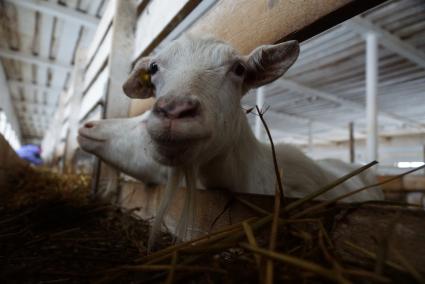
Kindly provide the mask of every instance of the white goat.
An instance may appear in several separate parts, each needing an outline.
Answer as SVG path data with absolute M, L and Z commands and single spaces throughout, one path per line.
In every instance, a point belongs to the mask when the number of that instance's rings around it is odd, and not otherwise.
M 273 45 L 260 46 L 248 56 L 242 56 L 228 44 L 211 38 L 195 38 L 186 36 L 170 44 L 154 57 L 140 59 L 123 88 L 128 97 L 145 98 L 155 95 L 157 100 L 150 114 L 135 118 L 87 123 L 80 131 L 79 143 L 84 149 L 93 153 L 127 173 L 148 182 L 161 182 L 165 175 L 164 165 L 171 168 L 167 189 L 153 229 L 157 229 L 181 177 L 184 173 L 192 197 L 196 179 L 206 188 L 222 188 L 237 192 L 274 194 L 276 180 L 270 145 L 259 142 L 252 133 L 245 114 L 240 105 L 241 98 L 249 89 L 258 87 L 278 79 L 295 61 L 299 53 L 298 43 L 294 41 Z M 301 197 L 318 189 L 350 171 L 353 167 L 340 161 L 329 160 L 316 163 L 293 146 L 281 144 L 276 146 L 278 163 L 282 169 L 285 195 L 291 197 Z M 371 184 L 374 180 L 364 174 L 353 178 L 319 198 L 327 200 L 364 186 L 366 180 Z M 378 189 L 372 189 L 349 197 L 345 201 L 350 202 L 383 199 L 383 193 Z M 182 221 L 187 223 L 193 203 L 188 201 Z M 150 81 L 145 80 L 146 74 L 150 74 Z M 183 224 L 181 231 L 186 231 Z

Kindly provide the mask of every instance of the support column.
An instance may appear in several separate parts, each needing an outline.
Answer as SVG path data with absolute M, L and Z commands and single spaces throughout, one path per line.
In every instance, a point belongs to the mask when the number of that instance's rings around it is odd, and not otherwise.
M 423 161 L 425 164 L 425 143 L 423 146 Z M 425 170 L 424 168 L 423 173 L 425 176 Z M 425 206 L 424 207 L 425 209 Z
M 366 107 L 367 129 L 367 158 L 368 162 L 378 159 L 378 145 L 377 112 L 377 93 L 378 71 L 378 52 L 377 39 L 376 34 L 372 33 L 368 33 L 365 35 L 366 39 Z
M 311 156 L 313 153 L 313 123 L 310 119 L 308 125 L 308 152 Z
M 261 120 L 259 116 L 257 116 L 256 119 L 255 123 L 255 127 L 254 131 L 255 135 L 258 140 L 263 141 L 264 139 L 264 131 L 263 127 Z M 264 87 L 261 87 L 257 89 L 256 100 L 256 104 L 260 110 L 263 108 L 264 104 L 265 95 L 264 91 Z
M 136 21 L 136 8 L 135 1 L 121 0 L 114 0 L 115 10 L 112 28 L 112 41 L 111 49 L 108 60 L 108 83 L 105 98 L 104 118 L 111 118 L 128 117 L 130 99 L 122 92 L 122 83 L 126 80 L 131 69 L 133 49 L 134 45 L 134 28 Z M 113 202 L 117 201 L 119 196 L 119 179 L 120 171 L 100 161 L 98 170 L 98 174 L 95 178 L 94 188 L 96 189 L 96 194 L 105 198 Z
M 350 163 L 355 163 L 355 146 L 354 129 L 354 124 L 355 123 L 351 122 L 349 124 L 349 151 Z

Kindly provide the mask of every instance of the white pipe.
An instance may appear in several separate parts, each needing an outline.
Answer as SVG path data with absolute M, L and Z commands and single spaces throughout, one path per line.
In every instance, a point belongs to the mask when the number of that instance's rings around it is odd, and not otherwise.
M 254 131 L 255 135 L 258 140 L 263 141 L 264 139 L 264 131 L 263 126 L 261 120 L 259 116 L 256 117 L 256 118 Z M 257 89 L 256 98 L 256 104 L 260 110 L 263 108 L 264 104 L 265 95 L 264 91 L 264 87 L 261 87 Z
M 310 120 L 308 124 L 308 151 L 311 156 L 313 153 L 313 122 Z
M 378 158 L 378 139 L 377 116 L 377 93 L 378 71 L 378 52 L 377 39 L 376 34 L 372 33 L 367 33 L 366 36 L 366 107 L 367 129 L 367 157 L 368 161 L 377 160 Z

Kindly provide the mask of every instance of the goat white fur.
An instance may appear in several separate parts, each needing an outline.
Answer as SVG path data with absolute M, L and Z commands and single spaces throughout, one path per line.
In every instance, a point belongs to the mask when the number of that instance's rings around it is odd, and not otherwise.
M 157 101 L 152 112 L 136 118 L 91 122 L 91 127 L 81 127 L 79 141 L 82 148 L 97 155 L 107 162 L 127 173 L 146 182 L 160 182 L 164 180 L 166 166 L 172 168 L 166 193 L 154 226 L 157 230 L 182 174 L 191 177 L 190 187 L 194 190 L 195 176 L 205 188 L 222 188 L 236 192 L 274 194 L 276 181 L 270 145 L 261 143 L 255 138 L 240 104 L 240 99 L 248 90 L 276 80 L 294 63 L 299 51 L 298 44 L 293 42 L 258 47 L 250 56 L 241 56 L 227 44 L 210 38 L 206 39 L 183 37 L 170 45 L 153 58 L 144 58 L 139 61 L 124 86 L 127 96 L 143 98 L 155 94 Z M 349 172 L 356 167 L 336 160 L 313 161 L 292 145 L 278 144 L 276 149 L 279 166 L 283 171 L 284 194 L 289 197 L 301 197 L 322 187 Z M 374 182 L 374 178 L 369 174 L 361 174 L 323 195 L 320 199 L 330 199 Z M 346 202 L 384 199 L 380 189 L 371 189 L 346 198 Z M 140 77 L 147 72 L 151 72 L 154 89 L 140 82 Z M 182 218 L 186 224 L 193 204 L 190 204 Z

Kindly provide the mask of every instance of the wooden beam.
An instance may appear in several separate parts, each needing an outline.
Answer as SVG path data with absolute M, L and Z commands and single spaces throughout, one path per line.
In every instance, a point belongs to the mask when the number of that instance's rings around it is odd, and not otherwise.
M 105 98 L 106 105 L 104 111 L 104 117 L 108 118 L 127 117 L 130 103 L 130 99 L 123 94 L 122 84 L 126 79 L 131 69 L 132 61 L 132 53 L 135 42 L 133 35 L 133 31 L 136 19 L 136 8 L 133 1 L 121 0 L 116 0 L 114 7 L 114 15 L 111 33 L 111 46 L 108 60 L 108 64 L 105 69 L 108 77 Z M 99 167 L 93 180 L 98 181 L 94 184 L 93 188 L 96 194 L 112 201 L 117 197 L 118 191 L 118 184 L 120 172 L 105 163 L 100 163 Z M 107 185 L 102 181 L 108 180 Z
M 346 0 L 334 0 L 322 1 L 319 5 L 302 1 L 259 1 L 227 0 L 219 2 L 203 17 L 190 29 L 191 33 L 203 35 L 209 34 L 228 42 L 244 53 L 248 53 L 256 47 L 262 44 L 267 44 L 274 43 L 307 26 L 312 24 L 321 18 L 337 10 L 354 1 Z
M 357 17 L 349 21 L 346 25 L 349 28 L 363 35 L 369 32 L 373 32 L 379 36 L 379 42 L 387 48 L 396 53 L 425 69 L 425 53 L 416 48 L 410 44 L 402 40 L 393 34 L 374 24 L 367 19 L 361 17 Z
M 68 8 L 62 5 L 59 5 L 52 2 L 43 1 L 35 0 L 6 0 L 13 4 L 17 5 L 49 15 L 55 16 L 59 18 L 78 24 L 82 25 L 88 28 L 96 28 L 100 20 L 95 17 L 71 8 Z
M 55 61 L 49 59 L 36 56 L 17 51 L 15 51 L 4 49 L 0 49 L 0 57 L 16 60 L 21 61 L 32 64 L 34 64 L 55 69 L 59 69 L 64 71 L 69 72 L 73 69 L 72 65 Z

